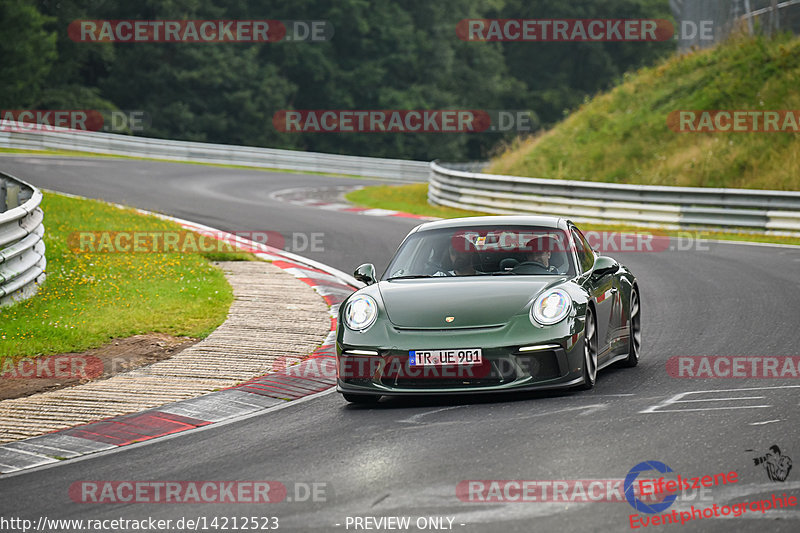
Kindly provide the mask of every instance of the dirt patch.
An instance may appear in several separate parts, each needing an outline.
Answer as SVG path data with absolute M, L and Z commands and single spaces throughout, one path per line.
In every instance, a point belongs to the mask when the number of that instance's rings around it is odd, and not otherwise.
M 146 334 L 113 340 L 104 346 L 79 353 L 72 353 L 21 359 L 0 361 L 0 400 L 24 397 L 38 393 L 70 387 L 92 381 L 103 380 L 115 375 L 137 369 L 171 357 L 200 340 L 188 337 L 176 337 L 165 334 Z

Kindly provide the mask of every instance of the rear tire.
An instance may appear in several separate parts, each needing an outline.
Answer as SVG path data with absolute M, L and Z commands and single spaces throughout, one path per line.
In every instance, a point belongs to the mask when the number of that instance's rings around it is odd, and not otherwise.
M 597 360 L 597 349 L 596 326 L 592 309 L 587 306 L 584 333 L 584 340 L 583 383 L 580 387 L 583 391 L 593 389 L 596 382 L 597 370 L 598 363 Z
M 628 357 L 622 361 L 622 366 L 629 367 L 634 367 L 638 365 L 641 347 L 641 317 L 640 312 L 641 306 L 637 288 L 634 286 L 631 292 L 631 297 L 629 315 L 629 346 Z
M 376 395 L 367 395 L 357 394 L 343 393 L 342 395 L 347 402 L 355 404 L 367 405 L 376 404 L 382 396 Z

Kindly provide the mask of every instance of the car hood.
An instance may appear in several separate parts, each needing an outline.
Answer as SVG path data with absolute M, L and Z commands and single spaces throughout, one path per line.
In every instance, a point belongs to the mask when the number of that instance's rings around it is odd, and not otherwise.
M 474 277 L 460 278 L 432 278 L 416 280 L 381 281 L 378 286 L 389 320 L 396 326 L 405 328 L 438 329 L 491 326 L 506 324 L 513 316 L 523 312 L 528 303 L 544 289 L 562 282 L 565 278 L 550 276 L 510 276 L 504 277 L 478 278 Z M 445 317 L 454 317 L 453 322 L 446 322 Z

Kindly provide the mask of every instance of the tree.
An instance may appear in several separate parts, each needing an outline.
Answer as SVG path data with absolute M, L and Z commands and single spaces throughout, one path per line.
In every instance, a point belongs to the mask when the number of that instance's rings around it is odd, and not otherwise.
M 55 34 L 46 31 L 45 26 L 49 19 L 41 14 L 29 0 L 4 0 L 0 5 L 0 25 L 3 29 L 3 34 L 0 40 L 0 71 L 3 80 L 0 86 L 0 106 L 6 109 L 30 108 L 37 100 L 45 84 L 45 79 L 56 59 Z

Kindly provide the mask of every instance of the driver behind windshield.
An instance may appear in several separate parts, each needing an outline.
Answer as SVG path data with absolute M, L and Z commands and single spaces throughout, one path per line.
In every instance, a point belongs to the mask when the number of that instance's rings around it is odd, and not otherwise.
M 473 260 L 477 251 L 475 245 L 467 238 L 463 236 L 457 236 L 452 239 L 449 245 L 447 258 L 451 267 L 448 271 L 445 266 L 442 270 L 436 272 L 433 276 L 466 276 L 475 275 L 476 271 L 473 265 Z
M 529 240 L 524 247 L 527 251 L 526 261 L 520 265 L 529 265 L 533 267 L 538 267 L 544 271 L 549 272 L 557 272 L 556 268 L 549 263 L 552 256 L 552 251 L 557 244 L 555 239 L 549 236 L 542 236 Z

